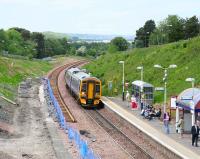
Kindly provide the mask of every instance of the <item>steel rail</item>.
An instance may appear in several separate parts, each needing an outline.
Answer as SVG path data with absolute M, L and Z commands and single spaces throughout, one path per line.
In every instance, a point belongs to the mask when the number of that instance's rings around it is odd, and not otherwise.
M 66 121 L 69 122 L 76 122 L 76 121 L 73 115 L 69 109 L 63 98 L 63 97 L 58 87 L 58 79 L 60 74 L 64 69 L 68 69 L 72 67 L 76 67 L 83 64 L 87 63 L 89 61 L 83 60 L 79 60 L 81 61 L 78 61 L 66 64 L 62 66 L 56 68 L 48 75 L 48 79 L 49 77 L 51 88 L 52 86 L 53 93 L 58 102 L 60 106 Z
M 122 149 L 132 158 L 138 157 L 136 155 L 139 157 L 141 157 L 149 159 L 153 159 L 153 158 L 149 153 L 144 150 L 132 140 L 123 132 L 114 124 L 107 119 L 97 110 L 85 110 L 85 111 L 89 116 L 91 118 L 101 127 L 105 130 Z M 130 152 L 130 147 L 128 151 L 126 148 L 129 147 L 129 146 L 137 148 L 137 150 L 135 150 L 139 152 L 134 152 L 132 149 L 133 152 Z M 125 141 L 124 145 L 120 145 L 119 141 L 119 137 L 120 135 L 123 140 L 122 142 Z M 113 137 L 114 135 L 118 136 L 118 139 L 114 139 Z M 106 125 L 107 124 L 107 125 L 111 128 L 106 128 Z M 100 120 L 104 120 L 105 121 L 100 121 Z M 107 122 L 105 124 L 101 124 L 104 123 Z M 97 119 L 98 118 L 100 119 Z

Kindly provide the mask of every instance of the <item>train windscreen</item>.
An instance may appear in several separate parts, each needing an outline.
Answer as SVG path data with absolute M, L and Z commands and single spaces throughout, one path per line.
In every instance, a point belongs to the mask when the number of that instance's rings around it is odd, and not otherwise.
M 98 84 L 96 84 L 96 93 L 100 93 L 100 85 Z
M 87 90 L 87 85 L 85 81 L 82 85 L 81 93 L 82 92 L 86 92 Z

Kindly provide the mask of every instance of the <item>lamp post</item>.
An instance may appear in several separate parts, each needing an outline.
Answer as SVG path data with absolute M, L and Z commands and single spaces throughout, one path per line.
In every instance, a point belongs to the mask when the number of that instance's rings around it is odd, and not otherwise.
M 194 85 L 195 79 L 193 78 L 186 78 L 185 81 L 187 82 L 191 82 L 192 84 L 192 101 L 190 102 L 192 109 L 191 113 L 192 111 L 192 126 L 194 124 L 195 120 L 195 107 L 193 99 L 194 97 Z
M 122 85 L 122 99 L 124 102 L 124 61 L 119 61 L 120 65 L 121 63 L 123 67 L 123 72 Z
M 143 75 L 144 67 L 143 66 L 139 66 L 138 65 L 137 70 L 141 70 L 141 81 L 143 82 Z M 140 94 L 140 105 L 142 103 L 142 99 L 143 89 L 143 83 L 142 84 Z
M 167 78 L 168 74 L 167 73 L 168 69 L 172 68 L 176 68 L 178 66 L 174 64 L 170 65 L 168 66 L 170 67 L 163 67 L 160 65 L 157 64 L 153 66 L 156 68 L 160 68 L 164 70 L 164 74 L 163 81 L 165 82 L 164 85 L 164 114 L 166 111 L 166 107 L 167 93 Z
M 195 80 L 194 78 L 186 78 L 185 81 L 187 82 L 191 82 L 192 84 L 192 88 L 194 88 L 194 84 Z M 194 94 L 193 93 L 193 95 L 194 95 Z

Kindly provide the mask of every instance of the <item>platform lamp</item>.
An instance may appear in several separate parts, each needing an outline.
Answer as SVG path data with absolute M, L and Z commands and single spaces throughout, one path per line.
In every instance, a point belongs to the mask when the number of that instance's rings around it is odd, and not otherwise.
M 144 67 L 143 66 L 139 66 L 138 65 L 137 70 L 141 70 L 141 81 L 143 82 L 143 75 Z M 143 83 L 142 84 L 140 94 L 140 104 L 142 102 L 142 98 L 143 90 Z
M 122 66 L 123 72 L 122 85 L 122 99 L 124 102 L 124 61 L 119 61 L 120 65 L 121 63 L 123 67 Z
M 165 84 L 164 91 L 164 114 L 166 111 L 166 107 L 167 93 L 167 81 L 168 71 L 167 73 L 168 69 L 176 68 L 178 66 L 174 64 L 172 64 L 167 67 L 163 67 L 160 65 L 157 64 L 153 66 L 156 68 L 159 68 L 164 70 L 164 75 L 163 80 Z

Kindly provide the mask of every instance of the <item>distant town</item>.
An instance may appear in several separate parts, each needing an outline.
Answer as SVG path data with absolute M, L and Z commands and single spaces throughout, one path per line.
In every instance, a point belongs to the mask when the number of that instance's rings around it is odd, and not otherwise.
M 53 36 L 54 37 L 61 38 L 65 38 L 65 37 L 70 40 L 68 41 L 75 42 L 89 42 L 87 43 L 98 42 L 96 43 L 100 42 L 109 43 L 113 38 L 117 37 L 121 37 L 125 38 L 128 42 L 132 42 L 133 41 L 135 36 L 133 35 L 108 35 L 92 34 L 87 34 L 65 33 L 60 33 L 52 32 L 46 31 L 48 32 L 43 32 L 44 35 L 48 38 Z

